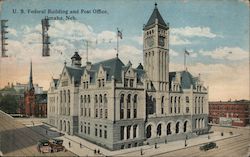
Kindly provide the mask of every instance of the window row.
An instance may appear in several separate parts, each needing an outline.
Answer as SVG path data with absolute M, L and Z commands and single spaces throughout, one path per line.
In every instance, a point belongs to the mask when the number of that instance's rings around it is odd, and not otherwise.
M 120 126 L 120 140 L 124 140 L 137 138 L 138 136 L 139 129 L 138 131 L 138 125 L 135 125 L 131 126 L 133 125 L 130 125 L 126 126 Z
M 125 100 L 125 95 L 123 94 L 121 94 L 120 99 L 120 119 L 131 118 L 137 118 L 137 104 L 138 98 L 136 93 L 133 97 L 131 94 L 128 94 Z
M 98 94 L 100 95 L 95 95 L 94 100 L 95 103 L 99 103 L 97 102 L 102 103 L 104 102 L 106 105 L 108 103 L 107 94 Z M 81 104 L 84 103 L 91 103 L 91 96 L 89 95 L 82 95 L 81 94 L 80 99 Z
M 60 91 L 60 101 L 61 103 L 64 102 L 66 103 L 67 101 L 65 100 L 68 100 L 68 103 L 70 103 L 70 90 L 66 91 L 67 90 L 62 90 L 64 91 Z

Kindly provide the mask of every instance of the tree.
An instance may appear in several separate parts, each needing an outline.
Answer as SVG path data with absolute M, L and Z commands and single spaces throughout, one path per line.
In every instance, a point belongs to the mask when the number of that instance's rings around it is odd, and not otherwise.
M 16 113 L 18 108 L 18 102 L 16 96 L 12 95 L 7 95 L 3 96 L 0 96 L 0 110 L 1 110 L 7 113 Z

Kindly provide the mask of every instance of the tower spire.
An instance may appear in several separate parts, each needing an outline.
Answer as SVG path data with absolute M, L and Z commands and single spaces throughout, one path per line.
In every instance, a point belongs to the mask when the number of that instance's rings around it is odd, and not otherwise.
M 33 82 L 32 69 L 32 61 L 31 59 L 30 66 L 30 70 L 29 83 L 29 89 L 27 90 L 31 90 L 33 87 Z

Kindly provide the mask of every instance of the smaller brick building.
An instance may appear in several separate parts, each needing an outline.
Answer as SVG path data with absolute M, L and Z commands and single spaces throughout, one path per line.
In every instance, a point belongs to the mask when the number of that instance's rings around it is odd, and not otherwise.
M 37 94 L 34 87 L 33 83 L 32 70 L 32 62 L 30 68 L 30 73 L 29 82 L 27 88 L 24 93 L 24 113 L 21 113 L 29 117 L 47 117 L 47 93 L 43 93 Z
M 250 124 L 250 118 L 249 120 L 250 112 L 250 101 L 246 100 L 241 100 L 237 101 L 219 101 L 209 102 L 209 123 L 219 124 L 223 126 L 245 126 L 249 124 Z

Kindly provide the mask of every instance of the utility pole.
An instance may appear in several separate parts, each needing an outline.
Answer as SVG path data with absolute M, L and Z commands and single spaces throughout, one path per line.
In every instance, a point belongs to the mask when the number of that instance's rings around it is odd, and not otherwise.
M 7 38 L 6 35 L 8 32 L 9 31 L 6 31 L 6 27 L 7 29 L 8 27 L 6 24 L 8 20 L 1 20 L 1 41 L 2 55 L 0 56 L 4 57 L 8 57 L 9 56 L 5 53 L 7 52 L 6 45 L 7 45 L 9 44 L 5 41 L 9 38 Z
M 48 31 L 50 25 L 49 24 L 49 19 L 46 18 L 41 20 L 42 26 L 42 42 L 43 46 L 42 51 L 42 56 L 47 57 L 45 56 L 50 56 L 50 52 L 49 43 L 50 45 Z

